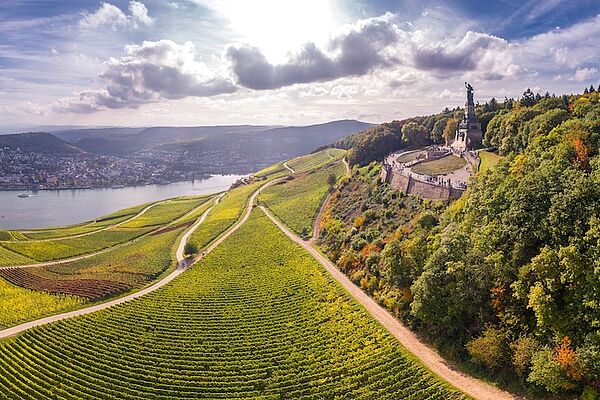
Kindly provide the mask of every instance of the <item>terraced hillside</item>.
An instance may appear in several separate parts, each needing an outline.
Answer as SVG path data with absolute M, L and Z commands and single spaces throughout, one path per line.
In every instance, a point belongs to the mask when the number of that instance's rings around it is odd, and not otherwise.
M 249 221 L 205 258 L 165 287 L 134 301 L 82 317 L 61 321 L 29 331 L 16 338 L 0 343 L 0 397 L 31 399 L 93 399 L 104 398 L 137 399 L 247 398 L 284 399 L 288 398 L 449 399 L 462 397 L 432 375 L 415 361 L 397 341 L 327 275 L 318 263 L 285 236 L 260 211 L 255 210 Z

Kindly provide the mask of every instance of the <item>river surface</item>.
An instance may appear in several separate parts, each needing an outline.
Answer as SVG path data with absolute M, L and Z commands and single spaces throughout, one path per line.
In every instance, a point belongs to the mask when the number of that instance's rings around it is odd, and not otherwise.
M 208 179 L 182 182 L 160 185 L 137 186 L 116 189 L 110 188 L 92 189 L 56 190 L 24 191 L 0 191 L 0 228 L 7 229 L 22 229 L 51 227 L 69 225 L 91 220 L 118 210 L 136 205 L 180 196 L 208 194 L 227 190 L 241 175 L 215 175 Z M 26 193 L 33 196 L 19 199 L 18 195 Z

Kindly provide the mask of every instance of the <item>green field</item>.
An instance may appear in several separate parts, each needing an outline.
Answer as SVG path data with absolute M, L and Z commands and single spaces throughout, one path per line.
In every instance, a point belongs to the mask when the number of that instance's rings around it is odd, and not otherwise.
M 14 339 L 0 343 L 0 397 L 31 399 L 157 399 L 228 398 L 292 399 L 297 398 L 328 399 L 340 398 L 353 399 L 449 399 L 462 397 L 417 363 L 396 340 L 326 274 L 319 264 L 285 236 L 259 211 L 255 210 L 250 220 L 206 258 L 168 285 L 135 301 L 81 317 L 61 321 L 29 331 Z
M 0 270 L 0 275 L 14 283 L 29 290 L 10 285 L 22 291 L 11 290 L 14 296 L 0 295 L 0 310 L 20 310 L 19 306 L 15 306 L 15 298 L 26 307 L 37 308 L 36 312 L 30 311 L 23 313 L 26 317 L 11 317 L 8 312 L 3 323 L 7 326 L 29 319 L 43 317 L 58 311 L 67 311 L 84 303 L 118 295 L 128 290 L 141 287 L 155 280 L 175 265 L 174 249 L 180 234 L 196 219 L 212 205 L 212 201 L 208 201 L 195 212 L 173 225 L 159 230 L 134 242 L 125 245 L 116 250 L 80 260 L 54 265 L 21 269 L 17 275 Z M 68 302 L 63 299 L 77 299 L 77 302 Z M 61 304 L 60 309 L 56 304 Z
M 74 308 L 84 303 L 84 299 L 73 296 L 59 295 L 52 295 L 47 293 L 28 290 L 11 284 L 0 278 L 0 329 L 15 325 L 21 322 L 46 316 L 47 315 Z
M 301 172 L 317 168 L 333 161 L 339 160 L 346 154 L 345 150 L 330 148 L 332 149 L 325 149 L 315 153 L 299 157 L 288 161 L 288 165 L 296 172 Z
M 501 160 L 504 158 L 504 157 L 492 152 L 486 151 L 479 151 L 480 162 L 478 170 L 482 172 L 492 168 Z
M 0 266 L 12 265 L 29 264 L 36 261 L 25 256 L 11 251 L 7 249 L 0 246 Z
M 443 174 L 454 171 L 463 167 L 467 164 L 466 160 L 460 157 L 453 155 L 449 155 L 436 160 L 424 162 L 416 165 L 412 167 L 412 171 L 419 174 L 434 176 Z
M 341 162 L 334 165 L 299 175 L 291 180 L 287 180 L 269 187 L 262 191 L 258 201 L 264 204 L 288 226 L 303 238 L 307 238 L 311 236 L 314 220 L 322 203 L 330 189 L 327 179 L 330 173 L 338 178 L 344 174 L 344 166 Z
M 284 167 L 283 162 L 269 166 L 259 171 L 254 173 L 253 176 L 260 178 L 273 178 L 289 174 L 289 170 Z
M 28 272 L 34 273 L 45 278 L 61 280 L 74 279 L 101 279 L 124 283 L 130 286 L 140 286 L 155 279 L 174 263 L 174 258 L 171 251 L 175 244 L 177 238 L 186 227 L 179 228 L 155 235 L 149 235 L 137 241 L 122 247 L 114 252 L 103 253 L 92 257 L 71 262 L 43 267 L 34 267 L 28 268 Z
M 12 251 L 40 262 L 66 258 L 98 251 L 117 244 L 129 241 L 153 230 L 153 228 L 124 228 L 119 227 L 108 230 L 97 232 L 87 236 L 46 241 L 35 241 L 3 242 L 2 246 Z M 9 259 L 7 265 L 18 265 L 18 263 Z
M 207 201 L 208 197 L 200 197 L 202 198 L 168 200 L 157 205 L 147 211 L 143 214 L 124 224 L 120 227 L 134 228 L 163 225 L 181 217 Z
M 417 159 L 421 154 L 425 154 L 426 152 L 418 150 L 414 151 L 413 151 L 405 153 L 401 155 L 396 158 L 396 162 L 401 163 L 406 163 Z

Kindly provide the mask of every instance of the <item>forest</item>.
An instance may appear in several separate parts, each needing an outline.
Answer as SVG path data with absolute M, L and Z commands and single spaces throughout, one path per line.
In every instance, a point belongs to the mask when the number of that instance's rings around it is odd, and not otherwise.
M 342 185 L 325 214 L 320 242 L 330 258 L 358 284 L 378 301 L 436 345 L 446 355 L 474 373 L 492 378 L 504 385 L 537 396 L 546 393 L 584 393 L 587 398 L 597 398 L 600 387 L 600 195 L 600 94 L 592 86 L 582 94 L 569 96 L 535 95 L 528 89 L 518 100 L 491 101 L 476 108 L 485 130 L 483 146 L 494 148 L 504 157 L 496 166 L 476 174 L 464 196 L 451 204 L 415 199 L 378 182 L 379 160 L 390 151 L 442 142 L 461 117 L 461 109 L 447 110 L 439 114 L 393 122 L 369 129 L 336 144 L 350 149 L 349 162 L 359 166 L 349 180 Z

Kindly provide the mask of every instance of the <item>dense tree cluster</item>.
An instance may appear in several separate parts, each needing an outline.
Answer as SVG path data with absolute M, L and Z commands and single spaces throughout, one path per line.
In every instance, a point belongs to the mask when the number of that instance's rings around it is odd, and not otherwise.
M 484 140 L 506 156 L 496 167 L 475 177 L 466 194 L 443 211 L 424 202 L 416 203 L 398 193 L 400 203 L 394 203 L 386 185 L 363 188 L 368 200 L 357 201 L 358 210 L 341 212 L 340 202 L 332 204 L 327 230 L 322 239 L 326 250 L 334 249 L 338 243 L 341 250 L 330 254 L 344 271 L 350 267 L 361 286 L 407 322 L 437 343 L 446 353 L 462 359 L 502 379 L 521 383 L 527 390 L 560 393 L 585 389 L 588 394 L 600 388 L 600 96 L 596 90 L 588 90 L 582 95 L 558 97 L 533 95 L 530 90 L 518 101 L 507 100 L 501 105 L 495 104 Z M 393 231 L 383 234 L 368 234 L 388 210 L 403 210 L 402 218 L 392 218 Z M 372 166 L 361 170 L 364 176 L 354 176 L 344 188 L 351 188 L 353 180 L 365 180 Z M 380 211 L 373 213 L 370 202 L 384 202 Z

